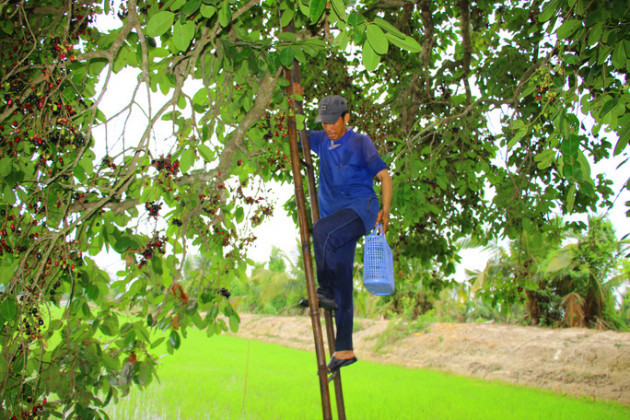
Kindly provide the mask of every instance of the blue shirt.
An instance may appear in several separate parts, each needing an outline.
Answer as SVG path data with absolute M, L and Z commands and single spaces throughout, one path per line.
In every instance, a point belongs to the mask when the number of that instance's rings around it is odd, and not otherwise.
M 308 131 L 310 149 L 320 157 L 319 188 L 318 194 L 321 218 L 326 217 L 342 209 L 353 209 L 361 218 L 364 224 L 366 233 L 373 229 L 380 207 L 373 186 L 373 178 L 382 170 L 388 167 L 379 155 L 373 143 L 369 137 L 349 130 L 339 139 L 334 142 L 322 131 Z

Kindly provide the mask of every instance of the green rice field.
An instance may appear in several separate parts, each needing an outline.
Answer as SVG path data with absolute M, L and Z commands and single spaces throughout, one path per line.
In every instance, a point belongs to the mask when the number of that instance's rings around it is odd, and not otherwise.
M 143 392 L 134 389 L 129 396 L 107 409 L 112 419 L 323 419 L 315 353 L 223 335 L 207 338 L 204 332 L 189 331 L 189 335 L 175 355 L 163 357 L 159 371 L 160 381 L 155 381 Z M 357 364 L 341 369 L 347 419 L 375 419 L 502 419 L 542 419 L 546 420 L 563 419 L 630 419 L 630 407 L 618 404 L 563 396 L 546 391 L 496 382 L 490 382 L 431 371 L 376 364 L 359 360 Z M 331 383 L 331 397 L 334 405 L 334 391 Z M 338 415 L 333 407 L 334 419 Z

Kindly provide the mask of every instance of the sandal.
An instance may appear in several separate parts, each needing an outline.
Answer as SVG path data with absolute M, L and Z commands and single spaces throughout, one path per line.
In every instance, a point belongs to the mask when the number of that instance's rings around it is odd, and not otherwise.
M 337 310 L 338 306 L 333 300 L 322 295 L 318 293 L 317 295 L 319 307 L 329 311 Z M 307 308 L 309 307 L 309 303 L 308 299 L 302 299 L 298 302 L 298 306 L 302 307 Z
M 354 363 L 358 360 L 355 356 L 349 359 L 339 359 L 334 356 L 332 356 L 327 366 L 328 372 L 329 373 L 333 373 L 340 369 L 342 367 L 347 366 Z

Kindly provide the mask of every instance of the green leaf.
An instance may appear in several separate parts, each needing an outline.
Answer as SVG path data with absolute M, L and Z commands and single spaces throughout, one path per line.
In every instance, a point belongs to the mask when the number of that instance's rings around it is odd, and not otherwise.
M 306 118 L 305 115 L 300 114 L 296 114 L 295 119 L 296 117 L 296 128 L 299 132 L 300 131 L 305 129 L 305 122 Z
M 567 213 L 571 213 L 573 209 L 575 201 L 576 195 L 576 184 L 572 184 L 569 189 L 567 193 L 565 204 L 566 204 L 566 211 Z
M 557 36 L 561 39 L 566 39 L 570 37 L 570 35 L 574 33 L 577 28 L 577 27 L 581 25 L 581 21 L 572 19 L 574 20 L 569 20 L 565 22 L 558 28 L 557 32 Z
M 327 0 L 311 0 L 309 7 L 309 15 L 312 22 L 314 23 L 318 21 L 323 13 L 324 10 L 327 2 Z
M 200 8 L 201 4 L 201 0 L 187 0 L 181 10 L 181 14 L 182 13 L 188 16 L 189 16 L 195 13 Z
M 630 115 L 626 115 L 621 119 L 620 124 L 620 128 L 617 133 L 619 137 L 619 139 L 615 147 L 614 152 L 614 156 L 620 155 L 627 146 L 630 139 Z
M 547 267 L 546 273 L 555 273 L 564 269 L 570 266 L 573 260 L 573 253 L 569 247 L 569 251 L 565 251 L 561 252 L 557 255 L 553 256 Z M 572 186 L 575 187 L 575 185 Z
M 535 161 L 538 162 L 537 167 L 542 170 L 547 168 L 553 163 L 555 156 L 555 151 L 552 149 L 546 149 L 539 153 L 535 157 Z
M 539 23 L 540 22 L 545 22 L 551 19 L 554 15 L 558 9 L 558 4 L 560 0 L 554 0 L 550 2 L 538 16 Z
M 174 20 L 174 13 L 167 11 L 160 11 L 151 17 L 146 27 L 145 32 L 148 36 L 153 36 L 151 37 L 159 36 L 165 33 L 170 29 L 173 24 Z
M 6 297 L 0 306 L 0 316 L 6 321 L 10 321 L 14 319 L 17 315 L 17 307 L 15 302 L 12 297 Z
M 578 151 L 577 160 L 579 167 L 579 172 L 581 176 L 578 179 L 581 181 L 587 180 L 591 180 L 591 169 L 590 164 L 586 157 L 582 151 Z
M 173 37 L 173 42 L 176 48 L 180 51 L 186 51 L 188 48 L 194 36 L 195 32 L 195 23 L 188 21 L 183 24 L 179 21 L 177 21 L 174 26 Z
M 267 64 L 271 73 L 275 73 L 281 65 L 279 55 L 276 51 L 271 51 L 266 55 Z
M 294 10 L 289 8 L 283 11 L 281 17 L 280 24 L 281 22 L 281 27 L 285 27 L 289 25 L 294 16 Z
M 207 5 L 203 4 L 200 8 L 200 12 L 203 17 L 207 19 L 209 19 L 215 14 L 217 9 L 215 6 Z
M 143 361 L 137 363 L 135 367 L 138 373 L 137 380 L 139 385 L 144 386 L 148 385 L 151 381 L 152 377 L 152 369 L 151 364 L 147 361 Z
M 412 37 L 406 36 L 402 39 L 396 36 L 389 33 L 385 33 L 386 38 L 393 44 L 399 47 L 412 53 L 419 53 L 422 49 L 421 45 L 414 39 Z
M 219 11 L 219 22 L 222 27 L 226 27 L 230 25 L 231 21 L 232 15 L 229 3 L 227 0 L 224 0 Z
M 0 161 L 0 177 L 5 178 L 11 173 L 12 169 L 12 160 L 10 157 L 4 156 Z
M 561 150 L 564 156 L 568 157 L 572 157 L 577 156 L 580 146 L 580 140 L 578 135 L 573 134 L 569 137 L 564 139 L 561 145 Z
M 280 63 L 285 67 L 290 68 L 292 67 L 295 54 L 293 47 L 289 46 L 284 48 L 280 51 L 279 58 Z
M 191 168 L 193 164 L 195 159 L 195 155 L 193 150 L 191 149 L 186 149 L 182 154 L 180 160 L 180 170 L 184 173 L 185 173 Z
M 360 14 L 354 11 L 353 10 L 348 17 L 348 22 L 352 27 L 356 29 L 358 25 L 362 24 L 365 20 L 365 18 Z
M 173 330 L 171 330 L 171 332 L 169 336 L 169 341 L 171 345 L 174 349 L 178 349 L 180 345 L 181 341 L 181 339 L 177 331 Z
M 105 368 L 111 371 L 118 371 L 120 368 L 120 361 L 118 357 L 113 357 L 104 352 L 104 353 L 101 354 L 101 359 Z
M 275 35 L 277 36 L 279 40 L 287 42 L 292 42 L 290 43 L 296 42 L 297 38 L 296 34 L 292 32 L 279 32 Z
M 362 52 L 363 64 L 367 71 L 374 71 L 377 67 L 380 61 L 380 56 L 374 52 L 369 43 L 365 43 L 363 46 Z
M 6 374 L 8 370 L 8 364 L 5 358 L 4 357 L 0 357 L 0 377 L 5 377 Z
M 601 119 L 617 105 L 619 99 L 618 95 L 611 98 L 610 96 L 605 96 L 604 98 L 608 97 L 610 99 L 606 101 L 600 110 L 598 114 L 598 118 Z
M 236 332 L 238 331 L 240 322 L 239 318 L 238 318 L 235 313 L 234 315 L 229 317 L 229 326 L 231 331 L 235 333 Z
M 389 44 L 386 37 L 381 28 L 376 25 L 372 24 L 368 24 L 366 31 L 367 39 L 370 45 L 375 52 L 380 55 L 385 55 L 387 52 Z
M 12 35 L 14 31 L 14 23 L 9 20 L 3 19 L 1 24 L 0 22 L 0 26 L 1 28 L 6 34 L 11 35 Z
M 193 104 L 195 105 L 204 106 L 208 104 L 209 102 L 209 98 L 208 96 L 209 92 L 208 88 L 204 87 L 197 91 L 193 97 Z
M 624 44 L 623 42 L 617 42 L 617 43 L 613 50 L 612 56 L 612 60 L 613 66 L 617 69 L 621 70 L 625 69 L 626 59 L 626 54 Z
M 345 10 L 345 4 L 343 0 L 332 0 L 331 3 L 334 11 L 340 19 L 345 20 L 346 15 Z
M 168 7 L 172 12 L 177 11 L 181 8 L 186 4 L 186 0 L 171 0 L 171 2 L 169 6 Z
M 517 131 L 516 132 L 513 138 L 508 142 L 507 147 L 511 148 L 526 135 L 528 131 L 527 128 L 522 128 Z
M 244 217 L 244 212 L 243 208 L 239 206 L 240 207 L 237 207 L 235 211 L 234 216 L 237 222 L 237 223 L 241 223 L 243 221 Z
M 204 161 L 209 163 L 213 161 L 214 160 L 214 156 L 210 148 L 203 144 L 201 144 L 197 146 L 197 150 L 201 156 L 204 160 Z
M 399 30 L 394 26 L 382 18 L 376 17 L 373 22 L 377 25 L 387 33 L 389 33 L 401 39 L 407 38 L 406 37 L 406 35 Z
M 599 41 L 600 41 L 602 33 L 602 28 L 603 22 L 599 22 L 594 25 L 591 28 L 588 34 L 588 39 L 587 43 L 590 47 Z

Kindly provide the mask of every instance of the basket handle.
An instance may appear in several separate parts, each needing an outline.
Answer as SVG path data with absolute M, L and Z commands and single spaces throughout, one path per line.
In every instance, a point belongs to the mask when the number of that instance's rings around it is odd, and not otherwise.
M 376 225 L 372 233 L 374 235 L 379 235 L 383 234 L 383 228 L 381 223 L 380 223 Z

